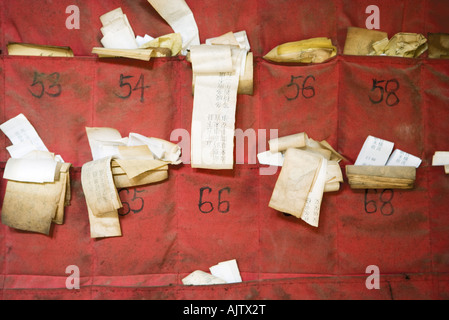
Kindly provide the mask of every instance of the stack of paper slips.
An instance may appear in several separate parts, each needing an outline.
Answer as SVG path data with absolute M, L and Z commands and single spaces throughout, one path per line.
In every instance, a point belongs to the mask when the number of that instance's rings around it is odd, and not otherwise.
M 63 224 L 65 207 L 69 205 L 71 196 L 69 168 L 72 164 L 63 162 L 62 158 L 51 153 L 44 144 L 32 125 L 22 113 L 2 124 L 0 128 L 13 144 L 7 148 L 11 156 L 6 164 L 3 178 L 8 180 L 2 209 L 2 223 L 16 229 L 49 235 L 52 223 Z
M 148 185 L 168 179 L 168 164 L 180 164 L 181 150 L 179 146 L 170 142 L 161 139 L 151 138 L 132 132 L 128 137 L 122 138 L 121 134 L 115 129 L 109 128 L 86 128 L 88 138 L 92 154 L 93 160 L 83 165 L 81 175 L 81 181 L 87 204 L 92 238 L 114 237 L 122 235 L 119 219 L 118 210 L 123 207 L 117 189 Z
M 259 161 L 269 158 L 267 155 L 277 155 L 274 159 L 282 159 L 282 163 L 278 163 L 282 168 L 274 189 L 269 203 L 269 207 L 281 212 L 289 214 L 301 219 L 314 227 L 318 227 L 321 204 L 324 192 L 337 191 L 340 187 L 340 183 L 344 181 L 339 163 L 343 158 L 325 141 L 318 142 L 308 137 L 306 133 L 300 133 L 275 139 L 269 141 L 270 150 L 264 153 L 258 155 Z M 262 164 L 276 165 L 275 161 Z

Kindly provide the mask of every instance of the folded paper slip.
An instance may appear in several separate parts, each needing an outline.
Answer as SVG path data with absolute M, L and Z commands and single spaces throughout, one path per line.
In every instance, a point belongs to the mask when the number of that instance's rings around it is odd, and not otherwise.
M 7 45 L 8 54 L 12 56 L 34 56 L 57 57 L 74 57 L 73 52 L 70 47 L 55 46 L 39 45 L 35 44 L 17 43 L 11 43 Z
M 416 167 L 396 166 L 360 166 L 348 165 L 346 168 L 346 173 L 351 189 L 413 189 L 416 178 Z
M 337 49 L 332 43 L 330 39 L 322 37 L 314 38 L 298 41 L 285 43 L 278 46 L 273 49 L 267 54 L 263 58 L 274 62 L 307 63 L 321 63 L 337 55 Z
M 316 215 L 315 207 L 320 206 L 325 184 L 327 160 L 320 156 L 306 151 L 291 148 L 286 151 L 283 166 L 278 178 L 269 203 L 269 207 L 281 212 L 290 214 L 302 219 L 304 219 L 303 213 L 311 213 L 307 210 L 313 210 Z M 313 218 L 314 222 L 306 221 L 310 224 L 317 225 L 316 216 L 311 215 L 308 217 Z M 305 207 L 308 201 L 310 205 L 314 204 L 315 208 Z
M 61 168 L 60 174 L 56 181 L 51 183 L 28 183 L 13 181 L 8 181 L 7 183 L 5 195 L 2 207 L 2 223 L 10 227 L 21 230 L 40 233 L 49 235 L 50 231 L 51 223 L 62 224 L 64 219 L 64 209 L 70 202 L 70 188 L 69 169 L 71 164 L 65 162 Z

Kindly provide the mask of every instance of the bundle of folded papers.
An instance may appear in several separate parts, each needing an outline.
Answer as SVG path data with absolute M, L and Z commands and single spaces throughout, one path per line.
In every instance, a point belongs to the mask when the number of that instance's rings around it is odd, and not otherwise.
M 321 63 L 337 55 L 337 49 L 329 38 L 321 37 L 309 39 L 285 43 L 274 48 L 264 56 L 264 59 L 275 62 L 298 63 Z
M 258 154 L 258 159 L 261 164 L 277 165 L 282 167 L 269 203 L 269 207 L 281 212 L 289 214 L 301 219 L 314 227 L 318 227 L 321 204 L 324 192 L 338 191 L 343 178 L 339 162 L 344 158 L 337 152 L 325 141 L 318 142 L 308 137 L 306 133 L 300 133 L 269 140 L 269 146 L 270 150 L 266 152 Z
M 350 165 L 346 166 L 346 174 L 351 188 L 356 189 L 413 189 L 416 178 L 416 170 L 421 164 L 422 160 L 415 156 L 396 148 L 393 153 L 394 143 L 386 140 L 371 136 L 368 136 L 365 141 L 354 165 Z
M 136 36 L 127 17 L 120 7 L 106 13 L 99 17 L 102 24 L 101 32 L 103 36 L 101 40 L 103 47 L 94 47 L 92 51 L 100 57 L 122 57 L 147 61 L 154 57 L 169 57 L 176 56 L 180 54 L 187 54 L 187 50 L 191 44 L 199 44 L 199 38 L 197 26 L 192 13 L 184 0 L 167 1 L 153 0 L 148 0 L 149 4 L 153 6 L 170 25 L 175 32 L 154 38 L 147 34 L 144 36 Z
M 449 174 L 449 151 L 436 151 L 432 159 L 432 166 L 444 166 L 445 173 L 448 174 Z
M 382 56 L 404 57 L 411 58 L 416 58 L 423 54 L 428 48 L 427 39 L 422 34 L 401 32 L 396 34 L 390 39 L 388 37 L 388 33 L 377 30 L 371 30 L 354 27 L 349 27 L 347 31 L 347 36 L 343 53 L 346 55 L 359 55 Z
M 86 128 L 88 138 L 93 160 L 83 165 L 81 173 L 81 181 L 87 205 L 90 224 L 91 238 L 117 237 L 122 236 L 118 213 L 122 205 L 118 192 L 118 189 L 147 185 L 159 182 L 168 179 L 168 164 L 175 165 L 181 163 L 180 157 L 181 151 L 179 146 L 168 141 L 156 138 L 148 137 L 135 133 L 130 133 L 129 137 L 122 138 L 121 134 L 116 129 L 108 128 Z
M 71 194 L 70 181 L 70 163 L 65 163 L 59 155 L 49 152 L 47 148 L 29 121 L 23 114 L 19 115 L 3 123 L 0 128 L 13 144 L 7 148 L 11 156 L 6 163 L 3 179 L 8 180 L 2 208 L 2 223 L 16 229 L 49 235 L 52 223 L 63 224 L 65 207 L 70 205 Z

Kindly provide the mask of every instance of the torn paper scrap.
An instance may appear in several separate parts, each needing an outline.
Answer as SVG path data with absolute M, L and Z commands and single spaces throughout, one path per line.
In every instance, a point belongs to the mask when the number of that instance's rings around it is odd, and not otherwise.
M 117 130 L 112 128 L 100 127 L 101 128 L 93 127 L 86 127 L 86 132 L 88 139 L 92 155 L 93 160 L 97 160 L 106 157 L 111 156 L 116 156 L 118 153 L 118 146 L 123 146 L 127 145 L 127 140 L 122 138 L 121 133 Z
M 388 166 L 412 166 L 417 168 L 421 165 L 422 161 L 421 159 L 415 156 L 405 152 L 398 149 L 395 149 L 388 160 L 386 164 Z
M 368 136 L 356 160 L 355 165 L 361 165 L 382 166 L 386 165 L 392 151 L 393 151 L 394 143 L 389 141 L 378 138 L 372 136 Z
M 222 279 L 228 283 L 238 283 L 242 282 L 239 269 L 237 263 L 235 259 L 227 261 L 221 262 L 216 265 L 209 268 L 212 275 L 218 278 Z
M 23 143 L 34 146 L 34 150 L 49 151 L 45 145 L 38 134 L 35 129 L 28 120 L 23 114 L 19 114 L 19 115 L 7 121 L 0 125 L 0 128 L 9 139 L 13 145 L 19 145 Z
M 145 61 L 149 61 L 153 55 L 153 49 L 117 49 L 109 48 L 95 47 L 91 50 L 93 54 L 97 54 L 101 58 L 114 58 L 118 57 L 127 58 Z
M 264 57 L 264 59 L 275 62 L 305 63 L 322 63 L 337 55 L 337 49 L 329 38 L 321 37 L 309 39 L 285 43 L 278 46 L 273 49 L 267 54 Z
M 327 171 L 327 161 L 324 157 L 321 161 L 320 166 L 317 173 L 316 178 L 312 185 L 311 189 L 307 197 L 305 205 L 303 211 L 301 215 L 301 219 L 310 225 L 318 228 L 320 212 L 322 200 L 325 187 Z
M 184 285 L 211 285 L 224 284 L 228 283 L 226 281 L 215 276 L 200 270 L 196 270 L 181 280 Z
M 147 0 L 159 14 L 171 27 L 175 33 L 181 34 L 182 38 L 182 54 L 186 55 L 189 48 L 193 45 L 199 45 L 200 43 L 198 28 L 193 14 L 191 10 L 185 1 L 186 0 Z

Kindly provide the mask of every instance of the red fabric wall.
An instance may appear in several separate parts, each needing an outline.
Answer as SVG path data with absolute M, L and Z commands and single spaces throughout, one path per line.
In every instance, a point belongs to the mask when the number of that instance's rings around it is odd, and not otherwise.
M 72 164 L 72 203 L 66 210 L 64 225 L 53 227 L 50 236 L 24 232 L 0 225 L 0 298 L 13 299 L 449 299 L 449 218 L 446 211 L 449 197 L 449 178 L 440 167 L 430 167 L 433 152 L 449 149 L 449 62 L 442 60 L 430 60 L 425 55 L 417 59 L 382 57 L 354 57 L 342 55 L 347 26 L 365 27 L 366 7 L 374 3 L 380 7 L 382 29 L 391 36 L 398 32 L 449 32 L 449 5 L 444 1 L 338 0 L 308 1 L 304 0 L 186 1 L 194 13 L 202 41 L 228 32 L 246 30 L 254 55 L 254 96 L 238 96 L 236 128 L 260 130 L 278 129 L 280 136 L 304 131 L 315 140 L 325 139 L 349 160 L 341 165 L 353 163 L 367 136 L 372 135 L 395 142 L 396 147 L 424 159 L 418 170 L 416 188 L 410 191 L 353 191 L 345 183 L 339 192 L 324 194 L 318 230 L 267 207 L 278 175 L 259 175 L 259 165 L 247 161 L 226 172 L 193 169 L 187 164 L 170 168 L 169 180 L 154 185 L 122 190 L 120 195 L 125 207 L 120 218 L 123 237 L 95 240 L 90 238 L 88 216 L 80 181 L 80 167 L 92 158 L 84 128 L 88 126 L 106 126 L 118 129 L 124 137 L 133 132 L 169 140 L 174 129 L 190 129 L 193 101 L 191 87 L 192 76 L 191 65 L 183 57 L 154 59 L 148 62 L 119 59 L 100 60 L 90 53 L 93 46 L 100 46 L 100 15 L 121 6 L 137 34 L 157 36 L 173 32 L 146 0 L 115 0 L 101 3 L 78 0 L 1 1 L 0 118 L 2 122 L 24 112 L 48 148 Z M 284 65 L 267 62 L 261 57 L 278 44 L 317 36 L 328 36 L 338 48 L 339 55 L 326 63 L 315 65 Z M 206 287 L 185 287 L 180 280 L 196 269 L 207 271 L 210 266 L 229 259 L 237 259 L 244 283 Z M 71 46 L 76 58 L 7 57 L 6 46 L 9 41 Z M 379 98 L 373 89 L 373 80 L 396 81 L 400 86 L 389 99 L 375 105 L 369 100 Z M 134 87 L 141 78 L 149 88 L 133 91 L 128 99 L 117 98 L 127 89 L 119 86 L 120 75 L 132 76 L 129 81 Z M 80 7 L 80 30 L 65 29 L 66 9 L 70 4 Z M 78 265 L 81 277 L 81 290 L 65 289 L 68 265 Z M 368 290 L 365 285 L 368 265 L 377 265 L 381 273 L 380 290 Z M 309 75 L 307 84 L 314 87 L 313 97 L 298 96 L 292 81 L 300 86 Z M 10 141 L 4 136 L 0 140 L 1 174 L 8 156 L 6 149 Z M 210 201 L 215 207 L 211 213 L 202 213 L 199 207 L 201 188 L 204 201 Z M 37 72 L 43 75 L 44 94 L 39 99 L 42 87 L 32 84 Z M 0 188 L 2 202 L 6 181 L 2 180 Z M 388 106 L 396 97 L 400 100 L 395 106 Z M 56 72 L 59 86 L 52 86 Z M 50 95 L 60 90 L 58 97 Z

